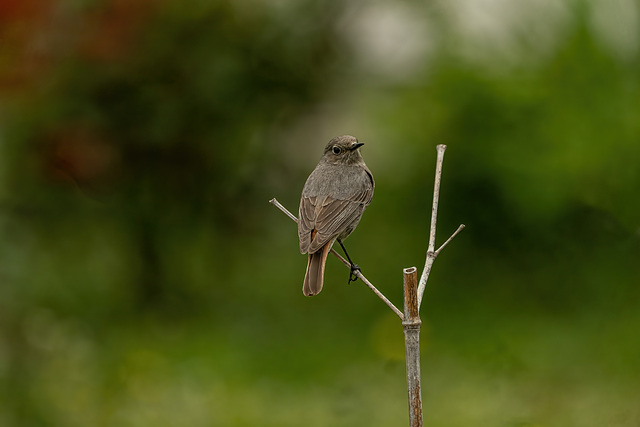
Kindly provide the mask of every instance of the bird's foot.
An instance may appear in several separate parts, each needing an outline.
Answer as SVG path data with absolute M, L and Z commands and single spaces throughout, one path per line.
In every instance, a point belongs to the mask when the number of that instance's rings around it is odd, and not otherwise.
M 356 272 L 360 272 L 361 270 L 359 266 L 355 264 L 351 264 L 351 268 L 349 277 L 348 282 L 349 285 L 352 281 L 356 281 L 358 278 Z

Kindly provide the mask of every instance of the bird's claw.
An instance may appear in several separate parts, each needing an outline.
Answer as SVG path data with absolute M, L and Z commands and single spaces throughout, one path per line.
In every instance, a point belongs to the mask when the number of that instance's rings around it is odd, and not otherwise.
M 356 272 L 360 272 L 361 270 L 359 266 L 352 263 L 348 282 L 349 285 L 353 280 L 353 282 L 357 280 L 358 278 Z

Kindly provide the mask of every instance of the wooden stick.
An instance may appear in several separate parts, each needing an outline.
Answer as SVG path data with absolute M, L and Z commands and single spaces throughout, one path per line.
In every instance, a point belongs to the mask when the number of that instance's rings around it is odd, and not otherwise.
M 403 269 L 404 279 L 404 293 L 405 297 L 403 326 L 405 341 L 407 382 L 408 390 L 409 412 L 410 427 L 422 427 L 423 423 L 422 410 L 420 365 L 420 354 L 419 337 L 421 324 L 421 320 L 419 316 L 419 308 L 417 290 L 417 271 L 416 267 L 412 267 Z

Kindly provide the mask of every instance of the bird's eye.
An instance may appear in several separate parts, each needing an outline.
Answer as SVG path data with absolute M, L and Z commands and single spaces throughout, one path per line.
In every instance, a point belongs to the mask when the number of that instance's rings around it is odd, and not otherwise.
M 332 149 L 332 150 L 335 155 L 339 155 L 342 151 L 340 147 L 336 146 L 335 145 Z

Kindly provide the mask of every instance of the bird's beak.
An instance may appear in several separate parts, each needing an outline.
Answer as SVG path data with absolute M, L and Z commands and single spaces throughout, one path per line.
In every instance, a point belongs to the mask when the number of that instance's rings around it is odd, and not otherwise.
M 364 143 L 359 142 L 354 144 L 353 144 L 350 149 L 350 151 L 351 151 L 355 150 L 364 145 Z

